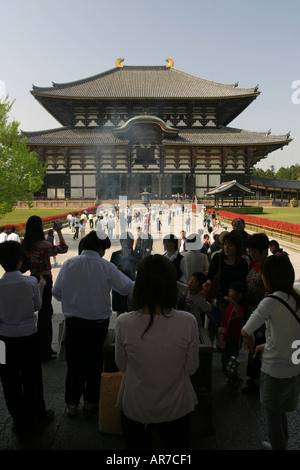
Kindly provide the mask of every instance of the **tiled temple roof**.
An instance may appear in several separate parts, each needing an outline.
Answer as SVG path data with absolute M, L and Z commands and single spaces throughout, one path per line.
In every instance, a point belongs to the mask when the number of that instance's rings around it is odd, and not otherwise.
M 274 188 L 287 189 L 300 190 L 300 181 L 296 180 L 291 180 L 275 179 L 260 177 L 255 176 L 251 176 L 250 181 L 251 181 L 251 185 L 259 187 L 260 186 L 266 188 Z
M 61 84 L 53 83 L 53 86 L 44 88 L 33 85 L 32 95 L 37 95 L 51 97 L 93 99 L 193 99 L 212 99 L 248 97 L 253 96 L 253 100 L 259 94 L 257 87 L 247 88 L 241 88 L 234 84 L 225 84 L 205 79 L 182 71 L 173 67 L 169 68 L 161 66 L 125 66 L 121 68 L 117 67 L 100 74 L 80 80 Z
M 266 132 L 261 132 L 247 131 L 223 126 L 219 128 L 201 129 L 179 129 L 178 136 L 164 138 L 162 142 L 167 145 L 193 145 L 221 146 L 241 145 L 276 145 L 281 146 L 289 143 L 290 140 L 288 135 L 273 135 Z M 126 144 L 129 141 L 117 137 L 112 131 L 113 128 L 89 128 L 81 127 L 79 128 L 69 127 L 60 128 L 33 132 L 23 132 L 29 145 L 75 145 L 82 146 Z

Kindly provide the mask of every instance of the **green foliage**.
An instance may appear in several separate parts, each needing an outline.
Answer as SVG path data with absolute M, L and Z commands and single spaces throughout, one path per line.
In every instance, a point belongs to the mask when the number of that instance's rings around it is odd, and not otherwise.
M 294 197 L 291 201 L 291 207 L 298 207 L 298 203 L 296 199 Z
M 224 207 L 223 210 L 227 210 L 230 212 L 236 213 L 239 214 L 262 214 L 263 212 L 263 207 L 259 206 L 243 206 L 241 207 Z
M 9 103 L 8 98 L 0 101 L 0 217 L 13 210 L 17 201 L 22 200 L 26 201 L 29 207 L 32 207 L 33 194 L 41 188 L 46 173 L 46 169 L 45 165 L 39 162 L 38 155 L 34 152 L 30 152 L 26 143 L 26 138 L 22 137 L 19 128 L 19 123 L 13 120 L 9 123 L 9 114 L 13 103 Z
M 279 169 L 276 173 L 275 168 L 273 165 L 269 168 L 271 169 L 264 170 L 257 168 L 252 169 L 251 174 L 254 176 L 269 178 L 275 179 L 292 180 L 299 180 L 300 182 L 300 164 L 296 164 L 286 168 L 283 167 L 279 168 Z

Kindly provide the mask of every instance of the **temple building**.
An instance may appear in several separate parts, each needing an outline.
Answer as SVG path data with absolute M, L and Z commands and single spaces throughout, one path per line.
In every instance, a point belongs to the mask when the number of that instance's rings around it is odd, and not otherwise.
M 24 132 L 29 148 L 37 152 L 41 161 L 47 162 L 47 172 L 43 187 L 35 196 L 41 199 L 87 199 L 104 200 L 126 195 L 128 199 L 138 199 L 142 192 L 150 192 L 153 197 L 164 199 L 179 193 L 201 198 L 212 189 L 224 182 L 234 180 L 250 189 L 251 168 L 270 153 L 287 145 L 291 140 L 289 134 L 273 135 L 269 132 L 255 132 L 229 127 L 230 122 L 242 113 L 259 95 L 258 87 L 241 88 L 236 84 L 224 84 L 198 77 L 175 68 L 173 59 L 166 59 L 167 64 L 162 66 L 123 66 L 124 59 L 119 58 L 112 69 L 91 77 L 69 83 L 59 84 L 54 83 L 48 88 L 33 86 L 32 95 L 61 124 L 59 128 L 33 132 Z

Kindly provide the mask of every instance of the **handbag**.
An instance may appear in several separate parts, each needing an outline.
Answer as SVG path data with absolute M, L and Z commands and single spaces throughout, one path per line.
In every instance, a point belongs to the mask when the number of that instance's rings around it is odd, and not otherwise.
M 100 392 L 99 415 L 99 431 L 102 433 L 120 435 L 122 434 L 121 419 L 121 406 L 116 406 L 119 391 L 123 375 L 123 373 L 118 371 L 110 373 L 104 371 L 101 375 Z

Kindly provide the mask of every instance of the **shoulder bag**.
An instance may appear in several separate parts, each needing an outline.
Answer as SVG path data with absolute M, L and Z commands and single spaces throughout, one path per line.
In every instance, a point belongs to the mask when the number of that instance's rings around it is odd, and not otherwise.
M 300 320 L 296 313 L 295 312 L 290 306 L 290 305 L 281 298 L 272 294 L 267 296 L 275 299 L 279 301 L 290 311 L 300 325 Z

